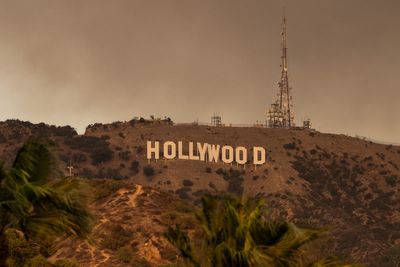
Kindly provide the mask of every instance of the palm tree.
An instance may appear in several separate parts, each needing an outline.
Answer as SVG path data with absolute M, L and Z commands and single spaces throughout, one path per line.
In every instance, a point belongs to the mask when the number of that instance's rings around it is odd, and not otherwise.
M 266 219 L 265 206 L 262 201 L 253 199 L 241 200 L 228 196 L 220 197 L 206 195 L 202 199 L 202 207 L 195 215 L 202 228 L 204 236 L 204 244 L 194 249 L 193 244 L 188 236 L 177 226 L 168 228 L 164 235 L 171 244 L 176 247 L 189 266 L 210 266 L 214 267 L 227 266 L 239 266 L 243 267 L 258 266 L 270 266 L 277 267 L 296 266 L 326 267 L 347 266 L 338 264 L 335 258 L 331 257 L 312 263 L 307 262 L 304 253 L 304 247 L 308 244 L 322 235 L 322 230 L 299 228 L 291 223 L 270 221 Z M 200 252 L 197 256 L 193 251 Z
M 6 266 L 6 262 L 8 255 L 8 250 L 6 234 L 6 229 L 16 229 L 23 233 L 27 239 L 40 235 L 54 236 L 67 235 L 75 235 L 82 238 L 87 238 L 89 233 L 92 217 L 86 208 L 82 193 L 78 190 L 80 186 L 76 180 L 68 179 L 53 179 L 57 175 L 53 157 L 46 145 L 35 142 L 27 142 L 18 152 L 15 160 L 9 170 L 5 169 L 3 164 L 0 164 L 0 266 Z

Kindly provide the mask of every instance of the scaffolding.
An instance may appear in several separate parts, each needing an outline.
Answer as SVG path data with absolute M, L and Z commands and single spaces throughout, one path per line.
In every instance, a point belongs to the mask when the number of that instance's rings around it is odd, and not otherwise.
M 303 120 L 303 128 L 308 129 L 312 129 L 312 126 L 310 118 L 307 118 Z
M 271 128 L 278 128 L 283 127 L 283 115 L 278 103 L 274 103 L 270 105 L 272 106 L 271 107 L 267 112 L 267 126 Z
M 214 126 L 222 126 L 222 123 L 221 116 L 218 115 L 214 113 L 212 117 L 211 118 L 211 125 Z

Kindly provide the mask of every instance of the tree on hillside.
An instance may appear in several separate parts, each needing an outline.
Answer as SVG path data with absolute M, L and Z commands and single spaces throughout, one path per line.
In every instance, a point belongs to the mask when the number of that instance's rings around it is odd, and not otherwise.
M 266 216 L 265 207 L 262 201 L 253 199 L 241 200 L 231 197 L 203 196 L 202 201 L 202 207 L 195 215 L 202 229 L 203 244 L 190 239 L 188 235 L 177 226 L 168 228 L 164 235 L 171 244 L 177 248 L 188 265 L 195 266 L 210 266 L 214 267 L 229 266 L 239 266 L 243 267 L 258 266 L 286 267 L 295 266 L 322 267 L 351 266 L 339 264 L 335 257 L 329 257 L 317 262 L 311 262 L 306 258 L 305 248 L 308 244 L 322 235 L 322 230 L 299 228 L 291 223 L 269 221 Z
M 92 217 L 86 208 L 82 195 L 79 190 L 79 183 L 71 179 L 49 179 L 54 178 L 56 169 L 52 155 L 46 146 L 42 144 L 33 142 L 27 142 L 19 151 L 13 164 L 7 171 L 1 163 L 0 168 L 0 266 L 7 266 L 7 260 L 9 253 L 6 232 L 11 229 L 20 232 L 27 240 L 40 236 L 47 236 L 74 235 L 85 239 L 89 234 Z

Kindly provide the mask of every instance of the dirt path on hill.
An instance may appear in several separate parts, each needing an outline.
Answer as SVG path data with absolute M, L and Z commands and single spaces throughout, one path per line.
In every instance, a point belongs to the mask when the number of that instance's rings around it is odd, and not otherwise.
M 131 207 L 136 207 L 136 200 L 139 195 L 143 194 L 143 189 L 142 185 L 136 185 L 136 190 L 133 194 L 129 195 L 129 203 Z

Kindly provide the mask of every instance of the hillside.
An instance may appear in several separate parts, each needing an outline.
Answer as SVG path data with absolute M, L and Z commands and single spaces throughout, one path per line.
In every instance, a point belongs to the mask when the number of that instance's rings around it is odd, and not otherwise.
M 284 218 L 301 224 L 329 228 L 335 238 L 327 241 L 323 250 L 374 266 L 393 266 L 400 249 L 400 147 L 378 144 L 346 136 L 299 130 L 254 128 L 217 127 L 186 125 L 173 126 L 167 122 L 132 121 L 90 125 L 84 135 L 79 135 L 70 127 L 58 127 L 13 120 L 0 123 L 0 145 L 1 157 L 9 164 L 22 143 L 29 138 L 38 137 L 48 139 L 58 157 L 61 168 L 67 175 L 66 165 L 73 164 L 75 176 L 89 178 L 97 189 L 92 207 L 99 220 L 93 234 L 95 242 L 93 247 L 75 240 L 66 240 L 59 244 L 60 249 L 56 256 L 63 257 L 75 256 L 84 266 L 99 264 L 98 266 L 125 266 L 116 259 L 112 244 L 104 245 L 104 239 L 118 233 L 129 237 L 125 242 L 135 246 L 139 258 L 143 258 L 155 266 L 173 261 L 176 255 L 173 249 L 166 244 L 161 234 L 165 228 L 165 222 L 179 206 L 184 215 L 174 214 L 171 223 L 184 218 L 190 219 L 186 208 L 181 208 L 184 202 L 196 204 L 200 196 L 206 192 L 213 193 L 228 192 L 239 195 L 264 197 L 270 205 L 273 216 Z M 229 164 L 179 160 L 165 160 L 151 161 L 149 167 L 146 157 L 146 140 L 196 142 L 248 147 L 261 146 L 267 148 L 267 164 L 256 168 L 249 163 L 245 168 Z

